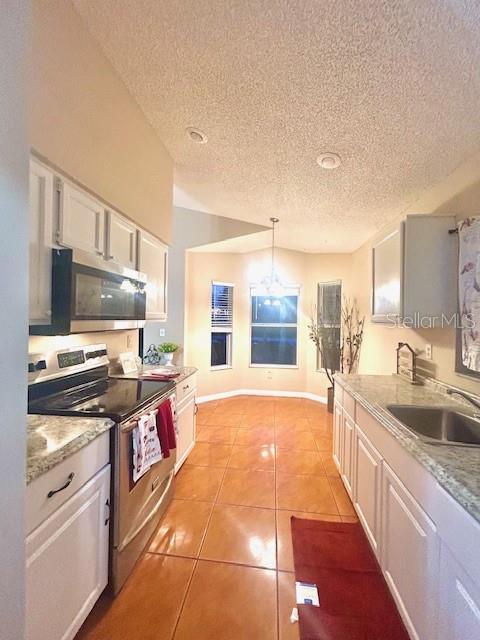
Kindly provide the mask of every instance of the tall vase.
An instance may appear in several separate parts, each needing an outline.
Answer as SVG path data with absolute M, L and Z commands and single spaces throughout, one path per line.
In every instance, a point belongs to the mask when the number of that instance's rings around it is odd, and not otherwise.
M 327 388 L 327 409 L 329 413 L 333 413 L 334 409 L 334 387 L 332 386 Z

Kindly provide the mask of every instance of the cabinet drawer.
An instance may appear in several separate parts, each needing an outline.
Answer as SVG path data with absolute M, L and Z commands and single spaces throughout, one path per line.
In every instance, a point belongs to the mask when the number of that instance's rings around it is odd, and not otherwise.
M 107 431 L 47 472 L 33 481 L 27 486 L 26 495 L 26 533 L 29 534 L 109 462 L 109 432 Z M 71 473 L 74 474 L 72 481 L 65 489 L 48 499 L 47 495 L 49 491 L 56 490 L 63 486 L 68 480 Z
M 185 379 L 181 382 L 177 384 L 176 389 L 176 399 L 178 405 L 185 397 L 191 393 L 196 389 L 196 374 L 192 374 L 192 375 Z

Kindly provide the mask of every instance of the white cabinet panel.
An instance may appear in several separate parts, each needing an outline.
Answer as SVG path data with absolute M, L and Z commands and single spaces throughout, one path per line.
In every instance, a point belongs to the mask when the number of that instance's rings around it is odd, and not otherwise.
M 138 230 L 138 271 L 147 274 L 146 299 L 146 320 L 165 320 L 167 317 L 167 275 L 168 247 L 155 237 L 142 230 Z
M 448 319 L 456 312 L 457 306 L 456 281 L 457 243 L 448 230 L 455 227 L 455 217 L 440 215 L 408 215 L 398 228 L 376 244 L 372 250 L 372 321 L 390 324 L 398 318 L 409 318 L 409 326 L 420 326 L 424 328 L 439 327 L 443 313 Z
M 107 213 L 107 222 L 106 245 L 105 255 L 107 260 L 111 260 L 124 266 L 136 269 L 136 233 L 137 229 L 134 224 L 116 212 L 109 210 Z
M 381 456 L 358 426 L 355 425 L 355 457 L 353 482 L 354 492 L 354 503 L 357 513 L 373 549 L 378 556 L 380 548 L 381 497 L 381 481 L 382 461 Z
M 179 470 L 193 447 L 195 442 L 195 413 L 196 409 L 195 398 L 195 394 L 193 393 L 177 406 L 177 447 L 176 451 L 177 457 L 177 462 L 175 468 L 175 473 Z
M 401 614 L 412 638 L 420 640 L 430 640 L 434 637 L 435 617 L 437 613 L 438 555 L 438 541 L 435 526 L 387 464 L 383 461 L 382 522 L 382 540 L 381 563 L 383 571 Z
M 29 190 L 29 319 L 30 325 L 49 324 L 51 320 L 51 272 L 53 237 L 54 175 L 49 169 L 32 159 L 30 163 Z
M 27 557 L 27 640 L 69 640 L 73 638 L 106 585 L 108 578 L 109 509 L 108 502 L 110 494 L 110 465 L 108 465 L 93 478 L 27 537 L 26 545 Z
M 342 471 L 342 478 L 346 489 L 350 496 L 352 496 L 352 481 L 353 473 L 354 451 L 354 430 L 355 426 L 353 421 L 347 413 L 343 412 L 343 458 L 341 467 Z
M 102 204 L 84 192 L 68 183 L 63 181 L 61 188 L 58 239 L 59 244 L 71 248 L 76 248 L 91 253 L 102 256 L 104 255 L 104 248 L 105 210 Z
M 446 547 L 442 544 L 441 551 L 440 588 L 441 592 L 440 603 L 440 611 L 438 627 L 438 640 L 478 640 L 480 636 L 480 590 L 456 561 Z
M 333 459 L 339 471 L 341 471 L 342 465 L 343 431 L 343 412 L 342 407 L 339 403 L 335 402 L 334 409 L 333 439 Z

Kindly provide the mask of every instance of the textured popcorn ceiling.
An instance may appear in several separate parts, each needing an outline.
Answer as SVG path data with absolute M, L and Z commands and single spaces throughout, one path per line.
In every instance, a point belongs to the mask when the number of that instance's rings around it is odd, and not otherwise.
M 277 240 L 281 246 L 308 251 L 352 251 L 384 224 L 411 205 L 423 191 L 442 180 L 463 161 L 480 149 L 480 2 L 468 0 L 72 0 L 82 17 L 171 153 L 176 163 L 177 187 L 216 214 L 268 225 L 270 215 L 281 217 Z M 318 153 L 335 150 L 344 160 L 337 171 L 323 171 L 315 164 Z M 187 126 L 199 127 L 209 136 L 207 145 L 193 144 L 184 133 Z

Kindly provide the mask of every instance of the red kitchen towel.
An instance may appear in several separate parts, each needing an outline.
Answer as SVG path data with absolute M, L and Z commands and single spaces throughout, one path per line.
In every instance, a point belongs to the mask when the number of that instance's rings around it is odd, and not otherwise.
M 166 399 L 157 409 L 157 416 L 156 421 L 158 434 L 162 451 L 163 457 L 170 457 L 170 450 L 176 448 L 176 440 L 174 422 L 171 403 L 169 399 Z

